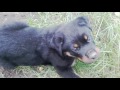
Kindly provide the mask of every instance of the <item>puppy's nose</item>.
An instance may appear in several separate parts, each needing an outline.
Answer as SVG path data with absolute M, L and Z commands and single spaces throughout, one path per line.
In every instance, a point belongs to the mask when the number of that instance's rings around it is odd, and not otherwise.
M 86 55 L 88 58 L 92 59 L 96 59 L 98 55 L 99 54 L 95 51 L 97 50 L 92 49 L 88 51 Z

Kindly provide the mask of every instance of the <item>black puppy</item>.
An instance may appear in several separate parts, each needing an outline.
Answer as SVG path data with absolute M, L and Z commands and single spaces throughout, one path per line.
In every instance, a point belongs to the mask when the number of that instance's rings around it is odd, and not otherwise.
M 5 68 L 9 68 L 21 65 L 27 65 L 31 66 L 40 65 L 53 65 L 56 69 L 59 74 L 60 75 L 65 78 L 75 78 L 79 77 L 73 71 L 71 67 L 71 65 L 73 62 L 75 58 L 79 58 L 82 61 L 86 63 L 90 63 L 94 61 L 98 57 L 99 51 L 99 50 L 95 45 L 91 35 L 91 29 L 89 25 L 88 20 L 84 17 L 78 17 L 78 18 L 66 24 L 59 25 L 55 27 L 39 29 L 40 28 L 34 28 L 29 26 L 25 24 L 20 22 L 16 22 L 11 24 L 7 24 L 0 27 L 0 66 L 4 67 Z

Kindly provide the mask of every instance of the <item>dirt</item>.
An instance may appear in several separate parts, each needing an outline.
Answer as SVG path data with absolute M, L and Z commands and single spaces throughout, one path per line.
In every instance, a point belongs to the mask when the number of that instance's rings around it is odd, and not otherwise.
M 32 15 L 32 18 L 37 18 L 38 16 L 37 12 L 0 12 L 0 24 L 2 24 L 7 23 L 13 21 L 18 21 L 27 22 L 27 18 L 31 17 Z M 15 69 L 13 70 L 4 70 L 1 66 L 0 69 L 0 78 L 21 78 L 25 77 L 24 73 L 22 73 L 22 72 Z M 35 77 L 33 76 L 27 75 L 29 76 L 25 76 L 28 77 Z

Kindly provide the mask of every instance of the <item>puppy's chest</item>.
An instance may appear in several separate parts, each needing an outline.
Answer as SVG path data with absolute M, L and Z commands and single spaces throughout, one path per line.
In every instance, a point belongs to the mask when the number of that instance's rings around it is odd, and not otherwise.
M 75 59 L 71 65 L 72 67 L 76 64 Z
M 61 58 L 61 62 L 60 60 L 59 63 L 60 65 L 65 67 L 68 66 L 69 67 L 70 65 L 70 67 L 74 65 L 74 60 L 64 59 L 66 60 L 62 59 Z

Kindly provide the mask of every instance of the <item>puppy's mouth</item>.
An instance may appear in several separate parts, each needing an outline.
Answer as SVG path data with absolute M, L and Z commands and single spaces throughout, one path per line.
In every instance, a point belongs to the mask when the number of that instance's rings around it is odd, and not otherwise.
M 98 57 L 100 53 L 100 49 L 96 47 L 97 48 L 89 50 L 86 54 L 82 56 L 82 55 L 75 56 L 73 55 L 69 52 L 65 52 L 64 54 L 69 57 L 76 58 L 85 63 L 91 63 L 95 61 Z

